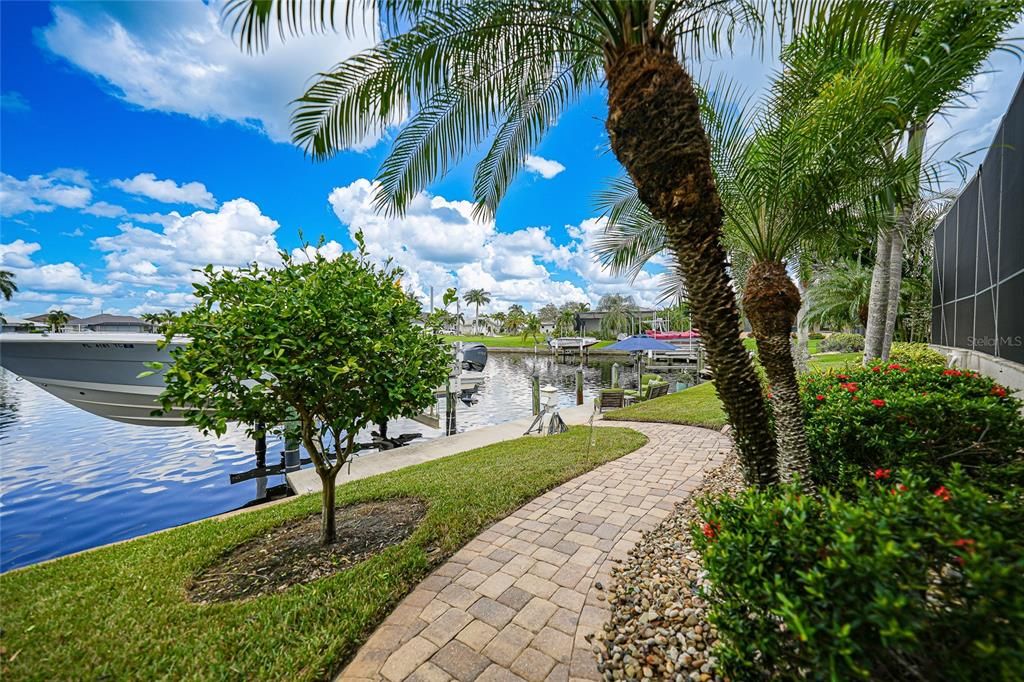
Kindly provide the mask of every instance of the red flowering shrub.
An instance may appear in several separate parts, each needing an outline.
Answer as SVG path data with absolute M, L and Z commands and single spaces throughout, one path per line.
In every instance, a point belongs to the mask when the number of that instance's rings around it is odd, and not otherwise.
M 849 370 L 842 374 L 812 373 L 801 377 L 806 434 L 813 461 L 812 477 L 820 484 L 845 488 L 875 469 L 903 467 L 929 473 L 936 486 L 953 462 L 961 462 L 976 475 L 999 474 L 1001 483 L 1024 482 L 1024 420 L 1020 413 L 1021 402 L 1007 395 L 1006 390 L 988 378 L 973 372 L 931 366 L 917 367 L 897 362 Z
M 732 497 L 707 498 L 700 503 L 703 518 L 716 524 L 712 538 L 695 526 L 693 536 L 712 586 L 706 595 L 720 637 L 714 651 L 731 679 L 1007 680 L 1024 678 L 1024 500 L 1019 490 L 1001 500 L 992 500 L 955 466 L 942 481 L 950 499 L 936 495 L 926 477 L 892 471 L 904 492 L 888 495 L 891 482 L 863 475 L 850 497 L 826 492 L 821 500 L 788 486 L 773 490 L 749 490 Z

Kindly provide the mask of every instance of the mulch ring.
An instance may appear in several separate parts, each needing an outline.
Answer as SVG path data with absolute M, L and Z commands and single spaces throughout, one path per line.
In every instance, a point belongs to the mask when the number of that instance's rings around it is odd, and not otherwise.
M 306 583 L 341 572 L 406 539 L 415 529 L 426 513 L 427 506 L 419 499 L 402 498 L 379 502 L 371 502 L 336 508 L 337 542 L 327 547 L 319 545 L 320 513 L 275 527 L 263 535 L 236 547 L 192 579 L 187 589 L 189 599 L 199 604 L 239 600 L 282 591 L 292 586 Z

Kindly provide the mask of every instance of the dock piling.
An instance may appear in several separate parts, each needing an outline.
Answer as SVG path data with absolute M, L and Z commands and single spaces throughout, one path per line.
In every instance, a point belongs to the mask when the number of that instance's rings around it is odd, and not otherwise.
M 535 417 L 540 413 L 540 380 L 539 375 L 535 374 L 532 377 L 532 412 Z
M 581 367 L 576 370 L 575 380 L 576 378 L 576 405 L 583 405 L 583 369 Z

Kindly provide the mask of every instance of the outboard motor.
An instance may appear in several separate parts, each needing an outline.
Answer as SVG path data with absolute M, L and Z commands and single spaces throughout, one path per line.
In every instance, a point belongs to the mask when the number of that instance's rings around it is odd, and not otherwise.
M 462 369 L 466 371 L 478 372 L 483 371 L 488 359 L 488 351 L 485 345 L 481 343 L 465 343 L 462 347 L 463 358 L 462 365 Z

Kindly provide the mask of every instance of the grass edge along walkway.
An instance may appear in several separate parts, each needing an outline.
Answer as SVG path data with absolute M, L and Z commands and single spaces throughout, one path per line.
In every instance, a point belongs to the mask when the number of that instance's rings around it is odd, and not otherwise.
M 683 424 L 716 429 L 721 429 L 727 422 L 723 407 L 715 392 L 713 382 L 709 381 L 653 400 L 641 402 L 630 406 L 605 413 L 602 418 L 611 421 L 633 421 Z M 814 356 L 810 363 L 810 370 L 815 371 L 827 371 L 840 370 L 860 361 L 861 353 L 849 353 L 845 354 L 826 354 Z
M 426 517 L 409 539 L 342 573 L 264 597 L 226 604 L 198 605 L 185 601 L 186 582 L 221 554 L 283 522 L 319 512 L 319 496 L 311 495 L 248 513 L 193 524 L 0 575 L 0 648 L 0 675 L 4 680 L 89 678 L 144 679 L 325 679 L 338 672 L 378 623 L 435 566 L 489 526 L 545 492 L 600 465 L 634 451 L 648 441 L 644 435 L 626 428 L 597 428 L 590 448 L 591 429 L 577 426 L 561 436 L 519 438 L 340 486 L 337 491 L 338 505 L 415 496 L 429 503 Z

